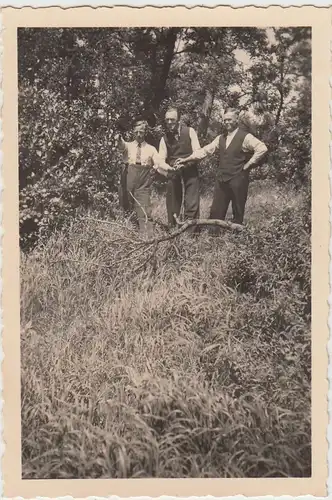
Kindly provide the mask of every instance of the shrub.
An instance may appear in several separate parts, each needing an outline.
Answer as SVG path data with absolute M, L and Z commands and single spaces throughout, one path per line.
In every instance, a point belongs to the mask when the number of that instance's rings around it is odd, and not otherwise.
M 311 289 L 311 247 L 310 243 L 311 233 L 311 221 L 307 198 L 303 197 L 302 201 L 294 207 L 285 206 L 279 213 L 266 220 L 264 226 L 258 229 L 249 225 L 249 231 L 239 235 L 239 251 L 231 257 L 228 266 L 227 284 L 237 288 L 240 292 L 251 293 L 258 299 L 262 297 L 272 297 L 276 288 L 291 291 L 295 286 L 304 302 L 303 305 L 305 313 L 310 313 Z
M 80 101 L 74 101 L 69 104 L 51 91 L 43 90 L 36 93 L 33 87 L 21 89 L 20 99 L 20 236 L 22 248 L 26 248 L 42 234 L 49 233 L 75 214 L 76 210 L 88 207 L 97 208 L 103 213 L 111 214 L 116 197 L 117 180 L 122 163 L 122 159 L 115 149 L 114 142 L 105 121 L 100 120 L 92 108 L 85 108 Z M 31 125 L 31 116 L 37 116 L 36 122 Z

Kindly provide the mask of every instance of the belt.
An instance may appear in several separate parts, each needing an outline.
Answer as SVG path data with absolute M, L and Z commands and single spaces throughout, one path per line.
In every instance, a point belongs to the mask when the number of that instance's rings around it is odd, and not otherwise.
M 138 168 L 153 168 L 150 165 L 138 163 L 129 163 L 128 166 L 130 166 Z

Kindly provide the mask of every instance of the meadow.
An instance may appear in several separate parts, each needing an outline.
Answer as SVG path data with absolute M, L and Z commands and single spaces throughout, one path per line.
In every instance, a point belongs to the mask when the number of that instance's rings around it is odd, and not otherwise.
M 303 191 L 297 192 L 269 181 L 256 181 L 251 184 L 246 215 L 246 230 L 239 234 L 227 231 L 214 238 L 205 230 L 196 238 L 184 233 L 175 239 L 158 244 L 150 261 L 145 246 L 130 253 L 134 228 L 119 211 L 104 223 L 96 214 L 86 211 L 27 254 L 21 254 L 22 469 L 24 479 L 48 478 L 233 477 L 305 477 L 311 475 L 311 364 L 310 201 Z M 153 213 L 159 219 L 166 221 L 165 201 L 161 195 L 155 194 Z M 209 194 L 202 197 L 202 216 L 207 215 L 211 200 Z

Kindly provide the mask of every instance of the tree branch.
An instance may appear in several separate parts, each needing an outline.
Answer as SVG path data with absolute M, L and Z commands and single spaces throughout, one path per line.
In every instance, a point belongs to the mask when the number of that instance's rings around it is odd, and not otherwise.
M 238 232 L 243 230 L 244 226 L 240 224 L 229 222 L 223 220 L 217 219 L 198 219 L 190 220 L 183 222 L 180 221 L 178 217 L 174 213 L 174 217 L 178 225 L 186 229 L 193 226 L 217 226 L 222 227 L 226 229 L 233 230 Z
M 185 222 L 180 222 L 177 216 L 174 213 L 174 217 L 179 227 L 175 231 L 168 235 L 162 236 L 158 238 L 154 238 L 149 240 L 145 240 L 144 243 L 147 245 L 157 244 L 162 242 L 171 240 L 183 233 L 188 229 L 195 226 L 218 226 L 222 228 L 239 232 L 243 230 L 244 226 L 237 224 L 217 219 L 201 219 L 189 220 Z
M 237 232 L 244 230 L 244 226 L 242 225 L 217 219 L 200 219 L 188 220 L 182 223 L 174 213 L 174 217 L 179 227 L 171 233 L 161 236 L 157 238 L 146 239 L 142 239 L 139 235 L 133 235 L 135 239 L 125 238 L 131 240 L 131 242 L 143 247 L 147 245 L 156 245 L 163 242 L 171 240 L 183 233 L 188 229 L 195 226 L 217 226 L 225 229 L 230 230 Z M 109 221 L 104 221 L 96 219 L 89 219 L 98 222 L 104 222 L 113 225 L 117 225 L 120 229 L 121 224 L 116 223 Z M 127 229 L 134 233 L 135 231 L 123 225 L 123 229 Z
M 129 230 L 130 235 L 122 236 L 116 239 L 112 239 L 109 243 L 112 250 L 110 254 L 114 258 L 107 262 L 102 263 L 96 262 L 89 262 L 89 266 L 86 266 L 86 262 L 65 257 L 50 261 L 55 264 L 62 262 L 74 262 L 87 268 L 87 272 L 91 272 L 90 265 L 92 269 L 99 268 L 109 269 L 116 265 L 119 269 L 122 265 L 126 267 L 137 264 L 134 268 L 132 272 L 136 273 L 145 267 L 151 260 L 155 259 L 158 244 L 164 242 L 172 240 L 193 226 L 217 226 L 238 232 L 244 230 L 244 226 L 221 220 L 213 219 L 200 219 L 181 222 L 176 215 L 173 215 L 179 227 L 171 233 L 159 237 L 148 239 L 141 238 L 139 234 L 134 234 L 134 230 L 113 221 L 109 221 L 90 218 L 84 220 L 91 220 L 97 222 L 109 224 L 120 229 Z M 180 251 L 173 245 L 178 256 Z M 124 248 L 118 246 L 113 244 L 122 244 Z M 122 251 L 125 247 L 126 252 Z M 143 257 L 143 261 L 139 260 Z

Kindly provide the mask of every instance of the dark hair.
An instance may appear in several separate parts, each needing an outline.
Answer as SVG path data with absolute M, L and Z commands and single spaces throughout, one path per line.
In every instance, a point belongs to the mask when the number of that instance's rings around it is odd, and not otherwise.
M 230 113 L 234 114 L 238 117 L 239 117 L 240 111 L 237 109 L 233 107 L 229 107 L 225 109 L 224 115 L 228 113 Z
M 137 117 L 133 122 L 133 127 L 135 127 L 139 124 L 145 124 L 146 127 L 148 127 L 148 125 L 147 121 L 144 117 L 140 116 L 141 117 Z
M 141 113 L 136 115 L 133 118 L 133 119 L 132 123 L 134 124 L 138 122 L 143 121 L 145 120 L 145 116 Z

